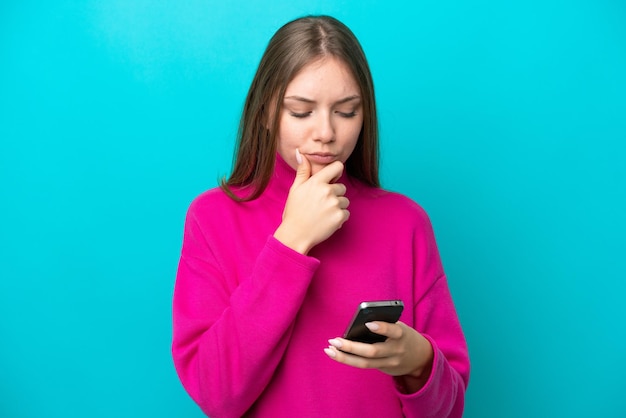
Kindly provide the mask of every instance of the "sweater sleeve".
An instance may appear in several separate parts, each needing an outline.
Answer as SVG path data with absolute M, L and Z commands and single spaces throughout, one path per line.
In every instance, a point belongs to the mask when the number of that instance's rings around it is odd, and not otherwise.
M 215 417 L 238 417 L 250 408 L 268 384 L 288 345 L 293 323 L 319 261 L 292 251 L 270 236 L 258 255 L 250 277 L 245 277 L 238 283 L 231 277 L 226 277 L 211 246 L 211 237 L 207 236 L 193 203 L 186 218 L 182 252 L 175 285 L 173 307 L 173 337 L 172 352 L 175 366 L 185 389 L 206 414 Z M 235 248 L 232 257 L 237 257 Z
M 416 393 L 406 394 L 399 392 L 405 417 L 414 417 L 461 418 L 463 413 L 465 392 L 468 383 L 470 366 L 467 346 L 443 270 L 431 224 L 426 214 L 422 212 L 421 226 L 414 237 L 415 283 L 415 298 L 414 315 L 415 327 L 432 345 L 434 354 L 432 371 L 424 387 Z

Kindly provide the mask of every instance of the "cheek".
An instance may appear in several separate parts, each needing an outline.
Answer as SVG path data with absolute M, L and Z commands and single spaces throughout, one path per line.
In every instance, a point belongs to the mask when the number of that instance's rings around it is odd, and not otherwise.
M 282 143 L 287 146 L 298 146 L 297 140 L 300 136 L 300 130 L 293 124 L 283 123 L 279 132 L 279 138 Z
M 294 169 L 298 166 L 295 157 L 295 149 L 301 147 L 302 141 L 298 138 L 303 138 L 301 130 L 296 127 L 292 124 L 280 122 L 277 140 L 277 150 L 280 156 Z
M 348 127 L 347 128 L 344 134 L 345 142 L 345 148 L 349 148 L 351 152 L 356 145 L 357 142 L 362 129 L 362 122 L 360 122 Z

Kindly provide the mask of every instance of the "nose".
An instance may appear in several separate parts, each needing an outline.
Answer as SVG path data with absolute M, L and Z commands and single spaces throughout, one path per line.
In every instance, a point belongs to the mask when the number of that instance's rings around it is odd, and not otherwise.
M 335 139 L 335 131 L 331 117 L 330 113 L 328 114 L 323 114 L 326 112 L 320 112 L 319 116 L 315 122 L 315 126 L 314 139 L 319 142 L 326 143 L 333 142 Z

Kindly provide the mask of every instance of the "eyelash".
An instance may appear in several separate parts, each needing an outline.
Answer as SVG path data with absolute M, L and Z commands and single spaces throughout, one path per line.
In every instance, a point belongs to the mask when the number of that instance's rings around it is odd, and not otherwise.
M 297 118 L 304 118 L 308 117 L 311 113 L 312 112 L 300 113 L 290 112 L 290 116 Z M 356 116 L 356 111 L 355 111 L 348 113 L 340 112 L 336 112 L 338 115 L 344 118 L 351 118 Z
M 299 118 L 304 118 L 310 115 L 310 112 L 304 113 L 300 113 L 290 112 L 290 114 L 292 117 Z

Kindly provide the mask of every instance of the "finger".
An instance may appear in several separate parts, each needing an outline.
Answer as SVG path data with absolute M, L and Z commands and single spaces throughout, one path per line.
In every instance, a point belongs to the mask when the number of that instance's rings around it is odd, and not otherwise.
M 344 168 L 343 164 L 339 161 L 334 161 L 334 162 L 324 167 L 318 172 L 313 176 L 323 182 L 329 184 L 333 183 L 340 178 Z
M 387 366 L 390 360 L 386 358 L 369 358 L 345 352 L 333 346 L 329 346 L 323 350 L 328 356 L 334 360 L 343 364 L 363 369 L 381 368 Z
M 344 353 L 364 358 L 372 359 L 381 358 L 387 358 L 389 355 L 389 350 L 385 347 L 384 343 L 375 343 L 371 344 L 353 341 L 341 338 L 336 338 L 328 340 L 329 346 L 338 350 Z
M 398 322 L 394 324 L 382 321 L 373 321 L 365 324 L 368 329 L 374 333 L 385 336 L 392 339 L 398 339 L 402 337 L 403 333 L 401 322 Z
M 347 190 L 345 185 L 341 183 L 335 183 L 331 185 L 331 189 L 333 193 L 337 196 L 344 196 Z
M 348 198 L 341 196 L 339 197 L 338 198 L 339 204 L 339 208 L 341 209 L 345 209 L 349 206 L 350 202 L 349 202 Z M 349 214 L 348 215 L 349 217 Z
M 311 176 L 311 167 L 310 163 L 306 157 L 301 154 L 297 148 L 296 151 L 296 157 L 298 164 L 296 175 L 292 187 L 296 187 L 302 184 L 308 180 Z

